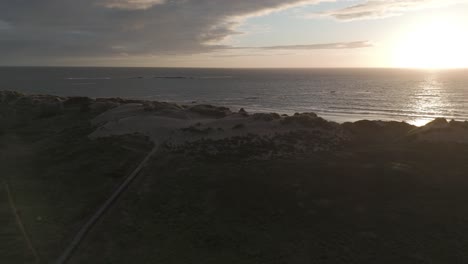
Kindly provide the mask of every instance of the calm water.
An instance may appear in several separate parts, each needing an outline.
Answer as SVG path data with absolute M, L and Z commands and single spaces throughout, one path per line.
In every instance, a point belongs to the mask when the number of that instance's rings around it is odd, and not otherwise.
M 427 71 L 423 70 L 367 69 L 264 69 L 260 70 L 246 69 L 175 69 L 153 68 L 0 68 L 0 90 L 15 90 L 23 92 L 61 95 L 65 96 L 118 97 L 158 100 L 188 103 L 194 102 L 224 105 L 237 109 L 242 107 L 251 112 L 277 112 L 281 113 L 308 112 L 315 112 L 326 118 L 340 122 L 364 119 L 398 120 L 420 125 L 430 119 L 438 117 L 461 120 L 468 120 L 468 70 Z

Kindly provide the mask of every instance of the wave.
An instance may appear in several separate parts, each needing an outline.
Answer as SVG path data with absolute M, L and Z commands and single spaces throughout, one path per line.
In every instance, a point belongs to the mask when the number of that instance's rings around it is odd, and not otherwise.
M 199 79 L 230 79 L 234 77 L 231 76 L 201 76 L 203 77 L 199 77 Z
M 110 77 L 69 77 L 65 79 L 69 80 L 109 80 L 113 78 Z
M 196 79 L 195 77 L 189 76 L 156 76 L 152 78 L 156 79 Z
M 228 79 L 233 77 L 231 76 L 156 76 L 152 78 L 155 79 Z
M 96 83 L 89 82 L 87 83 L 73 83 L 70 85 L 95 85 Z

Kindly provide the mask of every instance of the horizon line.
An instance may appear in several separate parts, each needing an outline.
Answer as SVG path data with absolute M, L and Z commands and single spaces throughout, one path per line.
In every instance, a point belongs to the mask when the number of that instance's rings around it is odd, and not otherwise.
M 420 67 L 356 67 L 209 67 L 195 66 L 191 67 L 175 66 L 114 66 L 92 65 L 30 65 L 0 65 L 0 68 L 134 68 L 175 69 L 253 69 L 272 69 L 270 70 L 279 69 L 382 69 L 405 70 L 425 70 L 429 71 L 446 70 L 468 70 L 468 66 L 466 67 L 452 67 L 440 68 L 426 67 L 428 68 Z

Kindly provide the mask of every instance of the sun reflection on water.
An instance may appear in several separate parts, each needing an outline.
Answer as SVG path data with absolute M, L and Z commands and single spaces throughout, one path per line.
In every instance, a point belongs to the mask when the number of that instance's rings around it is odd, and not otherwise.
M 438 117 L 448 117 L 445 110 L 450 108 L 450 103 L 446 99 L 446 92 L 443 83 L 439 81 L 437 72 L 429 72 L 429 73 L 426 79 L 410 97 L 408 108 L 415 114 L 408 119 L 407 123 L 417 126 L 423 126 Z
M 407 120 L 406 122 L 412 125 L 419 127 L 424 126 L 428 123 L 432 121 L 432 119 L 422 118 L 414 118 L 416 119 Z

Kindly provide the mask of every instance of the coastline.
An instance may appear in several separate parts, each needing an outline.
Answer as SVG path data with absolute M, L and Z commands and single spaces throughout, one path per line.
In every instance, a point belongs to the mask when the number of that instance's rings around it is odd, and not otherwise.
M 71 111 L 82 113 L 90 113 L 93 117 L 91 121 L 96 130 L 90 134 L 90 138 L 96 138 L 130 134 L 141 134 L 149 137 L 153 142 L 173 144 L 177 144 L 205 139 L 217 140 L 252 135 L 270 137 L 287 134 L 299 131 L 309 133 L 316 133 L 333 137 L 337 141 L 352 141 L 354 137 L 359 137 L 360 130 L 372 127 L 377 131 L 388 133 L 393 130 L 403 129 L 406 134 L 395 133 L 394 137 L 410 137 L 418 141 L 440 141 L 464 143 L 468 141 L 468 137 L 463 136 L 464 130 L 468 131 L 468 123 L 459 121 L 448 121 L 439 117 L 426 125 L 418 127 L 405 122 L 360 120 L 355 122 L 338 123 L 326 120 L 313 113 L 296 113 L 292 115 L 272 113 L 249 113 L 242 108 L 236 113 L 225 107 L 203 104 L 195 104 L 185 105 L 165 102 L 112 98 L 65 97 L 46 95 L 25 95 L 17 92 L 3 91 L 0 95 L 0 102 L 2 106 L 2 122 L 4 126 L 28 120 L 66 114 Z
M 3 180 L 8 180 L 25 228 L 42 261 L 49 263 L 57 259 L 76 234 L 78 230 L 138 166 L 155 146 L 160 146 L 136 178 L 89 232 L 70 259 L 70 263 L 145 263 L 148 259 L 162 263 L 270 263 L 277 258 L 292 264 L 298 255 L 322 263 L 413 263 L 423 256 L 444 263 L 462 263 L 466 260 L 467 232 L 465 227 L 468 216 L 466 209 L 468 123 L 438 119 L 420 128 L 403 122 L 368 121 L 364 120 L 340 124 L 328 121 L 312 113 L 286 115 L 232 111 L 225 107 L 206 105 L 182 105 L 171 103 L 113 98 L 97 99 L 24 94 L 0 91 L 0 168 Z M 3 246 L 9 263 L 28 263 L 33 261 L 15 225 L 10 210 L 0 210 L 0 216 L 10 222 L 5 226 Z
M 316 69 L 290 70 L 195 69 L 127 68 L 118 69 L 110 68 L 55 68 L 40 70 L 36 69 L 8 70 L 1 71 L 0 86 L 30 94 L 49 94 L 66 97 L 71 96 L 85 96 L 93 98 L 103 98 L 116 97 L 143 100 L 151 100 L 164 101 L 190 105 L 194 100 L 199 104 L 210 104 L 232 108 L 233 112 L 243 108 L 250 112 L 273 112 L 291 114 L 298 112 L 314 112 L 325 119 L 337 122 L 355 122 L 361 119 L 396 121 L 404 121 L 420 126 L 438 117 L 459 120 L 468 120 L 468 112 L 464 103 L 467 97 L 464 85 L 468 81 L 466 71 L 420 71 L 389 69 L 340 69 L 332 69 L 325 71 Z M 163 76 L 171 78 L 154 78 Z M 229 75 L 233 78 L 223 78 Z

